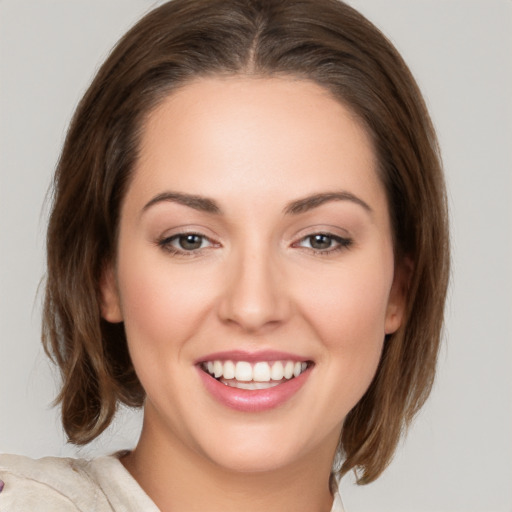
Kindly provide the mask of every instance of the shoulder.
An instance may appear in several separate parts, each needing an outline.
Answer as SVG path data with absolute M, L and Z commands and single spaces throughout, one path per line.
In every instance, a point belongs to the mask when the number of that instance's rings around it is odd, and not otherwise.
M 0 494 L 0 511 L 5 512 L 25 512 L 33 510 L 40 512 L 48 512 L 107 511 L 111 510 L 103 494 L 96 483 L 90 476 L 87 469 L 90 462 L 82 459 L 60 458 L 48 457 L 36 460 L 27 457 L 14 455 L 0 455 L 0 478 L 5 486 Z
M 36 460 L 21 456 L 11 455 L 0 455 L 0 478 L 5 484 L 0 496 L 0 512 L 28 512 L 37 510 L 39 512 L 141 512 L 159 512 L 156 506 L 120 462 L 123 451 L 113 455 L 95 458 L 90 460 L 82 459 L 48 457 Z

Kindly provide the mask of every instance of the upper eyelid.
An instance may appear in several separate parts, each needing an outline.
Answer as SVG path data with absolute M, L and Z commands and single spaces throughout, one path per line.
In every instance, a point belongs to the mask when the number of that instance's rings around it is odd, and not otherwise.
M 200 232 L 193 230 L 189 230 L 191 231 L 180 231 L 175 233 L 162 235 L 162 236 L 158 238 L 162 239 L 160 240 L 173 239 L 177 238 L 181 236 L 194 235 L 199 236 L 206 239 L 210 239 L 211 237 Z
M 294 230 L 294 234 L 287 237 L 288 242 L 293 244 L 295 240 L 296 241 L 301 240 L 308 237 L 316 235 L 321 234 L 337 238 L 346 239 L 353 239 L 353 234 L 347 229 L 339 226 L 326 224 L 319 224 L 306 227 L 298 230 Z
M 299 238 L 298 241 L 301 241 L 318 235 L 325 236 L 331 238 L 335 240 L 347 240 L 351 238 L 347 236 L 343 236 L 323 231 L 318 231 L 310 234 L 308 234 Z
M 183 235 L 196 235 L 201 236 L 210 240 L 217 240 L 219 237 L 215 232 L 202 226 L 189 225 L 181 225 L 163 230 L 161 235 L 157 235 L 155 238 L 161 240 L 178 236 Z

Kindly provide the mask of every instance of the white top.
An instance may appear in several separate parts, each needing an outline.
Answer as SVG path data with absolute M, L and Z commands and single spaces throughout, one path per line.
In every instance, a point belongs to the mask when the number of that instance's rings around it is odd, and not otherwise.
M 128 512 L 160 512 L 157 507 L 125 468 L 116 455 L 97 458 L 92 460 L 48 457 L 37 460 L 15 455 L 0 455 L 0 480 L 5 484 L 0 494 L 0 512 Z M 331 512 L 343 512 L 340 496 L 336 493 Z

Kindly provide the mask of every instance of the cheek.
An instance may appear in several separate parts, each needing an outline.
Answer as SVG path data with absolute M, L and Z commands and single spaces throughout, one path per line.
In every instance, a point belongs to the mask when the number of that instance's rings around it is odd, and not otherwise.
M 393 278 L 392 255 L 387 264 L 382 264 L 376 259 L 370 264 L 355 266 L 321 277 L 317 276 L 317 286 L 314 292 L 304 296 L 301 309 L 315 330 L 317 338 L 321 341 L 328 356 L 327 369 L 333 389 L 343 389 L 345 402 L 341 405 L 348 412 L 359 400 L 370 384 L 379 363 L 385 337 L 385 326 L 388 298 Z
M 138 358 L 146 361 L 150 358 L 154 358 L 155 362 L 165 360 L 170 362 L 180 357 L 182 348 L 193 335 L 202 317 L 207 314 L 211 287 L 207 281 L 178 268 L 171 272 L 169 263 L 163 258 L 138 258 L 136 252 L 132 252 L 130 256 L 120 260 L 118 266 L 118 272 L 120 285 L 121 305 L 129 347 L 135 362 Z M 173 352 L 174 358 L 164 357 L 169 351 Z
M 340 270 L 336 269 L 316 276 L 314 289 L 309 288 L 303 292 L 302 308 L 304 313 L 319 330 L 327 334 L 326 339 L 339 344 L 364 344 L 365 340 L 370 341 L 375 338 L 381 340 L 385 334 L 385 324 L 387 305 L 393 277 L 392 262 L 388 265 L 378 264 L 365 264 L 348 266 Z

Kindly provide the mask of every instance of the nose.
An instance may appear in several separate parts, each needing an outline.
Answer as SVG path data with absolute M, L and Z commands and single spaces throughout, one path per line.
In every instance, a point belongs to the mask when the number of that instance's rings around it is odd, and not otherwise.
M 284 323 L 290 317 L 291 305 L 282 270 L 278 262 L 269 255 L 269 251 L 260 250 L 258 251 L 246 251 L 250 254 L 239 254 L 226 264 L 228 268 L 221 298 L 219 302 L 218 313 L 222 322 L 238 326 L 243 331 L 253 333 L 266 332 Z

